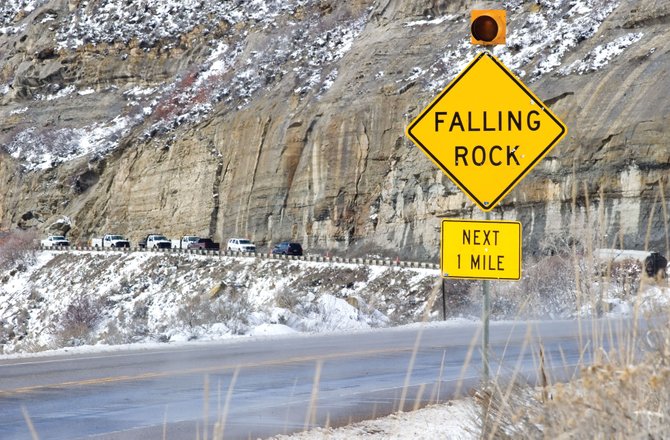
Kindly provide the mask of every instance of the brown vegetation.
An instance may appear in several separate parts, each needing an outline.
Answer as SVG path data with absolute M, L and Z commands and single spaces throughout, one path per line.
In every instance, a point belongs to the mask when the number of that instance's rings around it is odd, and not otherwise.
M 58 338 L 60 339 L 60 346 L 75 346 L 87 344 L 93 342 L 91 338 L 92 333 L 98 323 L 102 320 L 103 306 L 100 300 L 92 298 L 86 295 L 75 297 L 60 318 Z
M 35 260 L 37 236 L 34 231 L 13 230 L 0 236 L 0 271 L 11 270 L 17 270 L 22 271 Z
M 644 334 L 641 343 L 646 352 L 637 359 L 618 353 L 611 353 L 590 365 L 582 367 L 578 379 L 567 383 L 556 383 L 538 387 L 532 387 L 519 382 L 506 383 L 494 383 L 476 395 L 481 411 L 482 438 L 495 439 L 523 438 L 528 439 L 659 439 L 670 438 L 670 333 L 670 326 L 666 325 L 650 330 Z

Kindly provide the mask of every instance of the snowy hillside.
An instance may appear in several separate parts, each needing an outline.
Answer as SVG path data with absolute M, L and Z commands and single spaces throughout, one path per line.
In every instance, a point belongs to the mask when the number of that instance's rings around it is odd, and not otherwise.
M 433 269 L 407 269 L 372 266 L 368 267 L 341 263 L 332 264 L 230 257 L 216 258 L 197 255 L 166 255 L 158 253 L 77 253 L 44 252 L 30 271 L 6 275 L 0 288 L 0 336 L 3 352 L 32 351 L 84 344 L 116 344 L 136 342 L 166 342 L 217 339 L 239 335 L 261 335 L 267 333 L 345 331 L 375 328 L 438 319 L 438 309 L 425 310 L 437 300 L 431 297 L 437 272 Z
M 63 252 L 45 251 L 38 254 L 35 264 L 13 257 L 19 263 L 0 273 L 0 341 L 3 353 L 28 352 L 72 346 L 221 339 L 235 336 L 303 332 L 352 331 L 442 320 L 442 288 L 437 269 L 427 269 L 239 257 L 147 252 Z M 591 300 L 581 299 L 574 280 L 563 271 L 561 260 L 548 259 L 527 268 L 523 282 L 495 284 L 492 293 L 492 319 L 564 318 L 593 316 L 595 305 Z M 617 271 L 627 270 L 606 283 L 593 280 L 590 288 L 594 293 L 606 287 L 603 306 L 607 312 L 616 315 L 629 315 L 635 307 L 651 311 L 667 303 L 667 289 L 654 283 L 638 286 L 640 275 L 623 264 Z M 476 283 L 455 280 L 445 284 L 449 320 L 479 321 L 481 292 Z

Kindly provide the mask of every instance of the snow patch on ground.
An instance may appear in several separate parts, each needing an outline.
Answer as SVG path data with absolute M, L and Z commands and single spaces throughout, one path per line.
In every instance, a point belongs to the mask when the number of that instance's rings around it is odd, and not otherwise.
M 581 74 L 591 73 L 600 69 L 606 65 L 613 59 L 622 53 L 626 48 L 640 40 L 644 34 L 642 33 L 629 33 L 629 34 L 619 37 L 613 41 L 603 45 L 599 45 L 587 54 L 583 60 L 578 60 L 558 72 L 562 75 L 566 75 L 574 73 Z
M 165 254 L 156 252 L 128 253 L 123 252 L 103 253 L 76 251 L 47 251 L 38 253 L 35 263 L 25 270 L 5 277 L 0 288 L 0 336 L 5 358 L 28 358 L 46 354 L 112 352 L 119 350 L 145 350 L 159 348 L 168 343 L 172 346 L 191 346 L 195 344 L 226 344 L 245 338 L 309 337 L 311 333 L 332 331 L 350 333 L 394 325 L 389 319 L 390 313 L 381 313 L 381 305 L 396 298 L 405 303 L 412 297 L 418 310 L 427 300 L 414 298 L 418 291 L 431 286 L 423 281 L 437 277 L 437 270 L 372 266 L 367 268 L 345 263 L 329 264 L 314 262 Z M 480 438 L 474 424 L 476 407 L 472 399 L 463 399 L 340 428 L 321 428 L 288 436 L 275 436 L 274 440 L 297 439 L 431 439 L 442 438 L 466 440 Z M 635 305 L 615 296 L 605 298 L 609 316 L 631 316 L 632 310 L 651 311 L 670 305 L 668 283 L 644 285 L 634 300 L 640 303 Z M 66 312 L 83 296 L 100 308 L 99 317 L 90 330 L 93 337 L 65 337 L 61 332 Z M 453 319 L 448 321 L 414 322 L 406 326 L 450 327 L 467 325 L 480 326 L 479 320 Z M 376 309 L 363 299 L 366 289 L 377 291 L 375 284 L 398 289 L 388 290 Z M 237 314 L 217 317 L 208 321 L 199 316 L 217 310 L 216 302 L 220 299 L 221 310 L 234 310 Z M 53 349 L 63 342 L 81 344 Z M 591 316 L 591 311 L 583 310 L 585 316 Z M 46 349 L 39 354 L 28 351 Z
M 434 440 L 438 439 L 453 440 L 474 440 L 479 438 L 479 432 L 471 425 L 475 412 L 475 402 L 469 398 L 464 400 L 451 401 L 444 404 L 431 406 L 411 412 L 401 412 L 382 418 L 363 422 L 335 429 L 329 428 L 319 428 L 304 432 L 291 435 L 281 435 L 273 437 L 269 440 L 340 440 L 361 439 L 372 440 Z
M 290 333 L 351 332 L 404 325 L 460 325 L 478 322 L 479 308 L 473 303 L 450 311 L 451 316 L 460 318 L 443 322 L 440 303 L 438 270 L 275 259 L 139 252 L 44 251 L 39 253 L 35 265 L 3 275 L 0 291 L 0 341 L 5 354 L 87 345 L 112 345 L 140 343 L 219 340 L 235 337 Z M 635 310 L 651 312 L 670 305 L 668 286 L 644 279 L 636 295 L 622 289 L 622 284 L 614 282 L 605 285 L 606 292 L 601 305 L 589 304 L 578 310 L 569 307 L 555 318 L 591 317 L 598 307 L 610 315 L 628 316 Z M 509 319 L 515 312 L 496 305 L 494 319 Z M 538 304 L 536 318 L 551 315 L 552 301 L 544 309 Z M 493 296 L 494 307 L 498 298 L 513 299 L 513 292 L 500 291 Z M 571 292 L 557 292 L 554 296 L 570 298 Z M 592 285 L 593 292 L 601 291 L 601 285 Z M 70 219 L 62 218 L 59 222 L 66 224 Z M 471 308 L 477 315 L 469 316 Z
M 459 16 L 453 15 L 447 15 L 429 20 L 420 20 L 409 22 L 404 23 L 404 27 L 426 26 L 427 25 L 438 25 L 443 23 L 446 21 L 453 21 Z

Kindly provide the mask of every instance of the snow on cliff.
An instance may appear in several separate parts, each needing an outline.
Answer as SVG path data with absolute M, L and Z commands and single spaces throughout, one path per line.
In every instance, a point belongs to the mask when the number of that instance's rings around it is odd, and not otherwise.
M 199 122 L 221 105 L 232 111 L 243 108 L 287 77 L 292 79 L 292 93 L 299 99 L 309 95 L 317 98 L 328 90 L 339 74 L 338 61 L 365 36 L 371 9 L 358 16 L 329 17 L 318 12 L 320 3 L 314 0 L 261 0 L 215 3 L 199 0 L 89 0 L 78 2 L 69 15 L 62 17 L 41 13 L 54 29 L 54 45 L 66 54 L 78 50 L 85 45 L 126 44 L 147 51 L 180 48 L 187 33 L 196 32 L 203 37 L 203 48 L 208 55 L 202 65 L 191 66 L 178 77 L 149 88 L 150 92 L 140 96 L 125 93 L 128 113 L 117 119 L 78 129 L 61 128 L 45 139 L 33 127 L 19 132 L 4 149 L 23 163 L 28 170 L 49 168 L 61 162 L 87 155 L 104 155 L 115 149 L 131 128 L 145 123 L 144 138 L 167 133 L 182 125 Z M 613 35 L 590 52 L 585 60 L 560 69 L 568 52 L 595 35 L 603 22 L 617 8 L 618 2 L 610 0 L 544 0 L 530 13 L 528 3 L 520 0 L 503 1 L 510 25 L 506 45 L 494 47 L 494 54 L 520 76 L 531 82 L 558 69 L 561 74 L 584 74 L 602 68 L 641 38 L 643 34 Z M 402 82 L 422 81 L 424 89 L 437 92 L 461 71 L 479 49 L 471 45 L 465 33 L 459 40 L 451 41 L 441 50 L 436 50 L 437 58 L 415 68 Z M 47 0 L 11 0 L 0 5 L 0 34 L 11 35 L 21 32 L 27 26 L 40 25 L 20 18 L 35 15 Z M 36 100 L 69 100 L 94 91 L 77 89 L 75 84 L 53 84 L 56 93 L 46 96 L 35 96 Z M 443 26 L 445 22 L 465 22 L 469 16 L 465 13 L 405 23 L 406 27 Z M 4 84 L 0 90 L 7 95 L 12 84 Z
M 85 44 L 128 42 L 136 38 L 143 46 L 150 47 L 159 42 L 169 45 L 176 44 L 179 37 L 193 30 L 196 26 L 217 27 L 223 22 L 231 26 L 240 23 L 253 22 L 255 27 L 265 28 L 275 26 L 277 17 L 284 15 L 292 16 L 302 7 L 315 1 L 313 0 L 272 1 L 260 0 L 213 2 L 198 0 L 134 0 L 130 2 L 123 0 L 91 0 L 82 2 L 59 31 L 57 39 L 59 46 L 73 49 Z
M 618 1 L 604 0 L 544 0 L 539 2 L 535 12 L 526 13 L 527 3 L 520 0 L 507 0 L 502 3 L 507 11 L 508 27 L 505 45 L 493 46 L 493 53 L 497 57 L 518 76 L 532 82 L 560 67 L 569 50 L 573 49 L 580 43 L 594 36 L 602 23 L 614 10 L 618 5 Z M 448 82 L 461 72 L 481 48 L 472 45 L 468 36 L 459 41 L 450 43 L 441 51 L 442 55 L 430 67 L 427 72 L 430 81 L 428 89 L 435 92 L 446 86 Z M 469 18 L 450 16 L 447 20 L 452 22 Z M 424 23 L 428 25 L 439 25 L 443 20 L 435 20 Z M 608 63 L 604 62 L 596 67 L 601 68 Z M 606 61 L 611 60 L 615 56 L 609 56 Z
M 128 100 L 127 113 L 116 120 L 77 129 L 67 128 L 49 132 L 47 140 L 42 132 L 33 127 L 19 132 L 5 148 L 7 152 L 24 163 L 27 170 L 49 168 L 61 162 L 90 154 L 103 155 L 114 149 L 131 128 L 148 119 L 149 123 L 144 133 L 145 138 L 168 132 L 183 124 L 201 121 L 217 104 L 222 102 L 232 109 L 239 109 L 245 106 L 261 91 L 270 87 L 289 74 L 295 78 L 294 94 L 300 97 L 311 91 L 325 92 L 338 74 L 335 65 L 350 49 L 367 22 L 367 15 L 360 17 L 341 16 L 322 21 L 315 12 L 306 13 L 304 8 L 319 3 L 312 0 L 273 1 L 258 0 L 217 3 L 198 1 L 176 1 L 118 0 L 101 0 L 80 2 L 74 11 L 57 24 L 55 43 L 58 49 L 67 53 L 78 50 L 81 46 L 118 43 L 131 44 L 145 51 L 170 49 L 183 44 L 181 38 L 195 29 L 204 37 L 204 50 L 210 53 L 203 65 L 191 66 L 178 77 L 150 88 L 150 92 L 138 96 L 131 87 L 123 96 Z M 0 7 L 5 34 L 18 32 L 20 28 L 12 25 L 18 17 L 31 13 L 40 2 L 14 2 Z M 36 95 L 35 100 L 75 99 L 93 90 L 77 90 L 76 86 L 53 84 L 56 93 L 46 96 Z M 9 93 L 11 85 L 4 85 L 3 94 Z M 223 34 L 223 38 L 208 37 Z

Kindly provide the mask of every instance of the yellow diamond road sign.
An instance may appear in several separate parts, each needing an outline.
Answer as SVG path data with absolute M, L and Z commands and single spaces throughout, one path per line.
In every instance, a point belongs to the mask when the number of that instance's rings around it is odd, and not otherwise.
M 520 280 L 521 275 L 522 247 L 522 238 L 521 223 L 514 221 L 488 221 L 444 219 L 442 223 L 441 252 L 441 272 L 443 277 L 455 278 L 474 279 Z
M 407 135 L 420 148 L 484 211 L 491 211 L 567 133 L 567 127 L 505 66 L 494 56 L 484 52 L 478 55 L 419 115 L 407 128 Z

